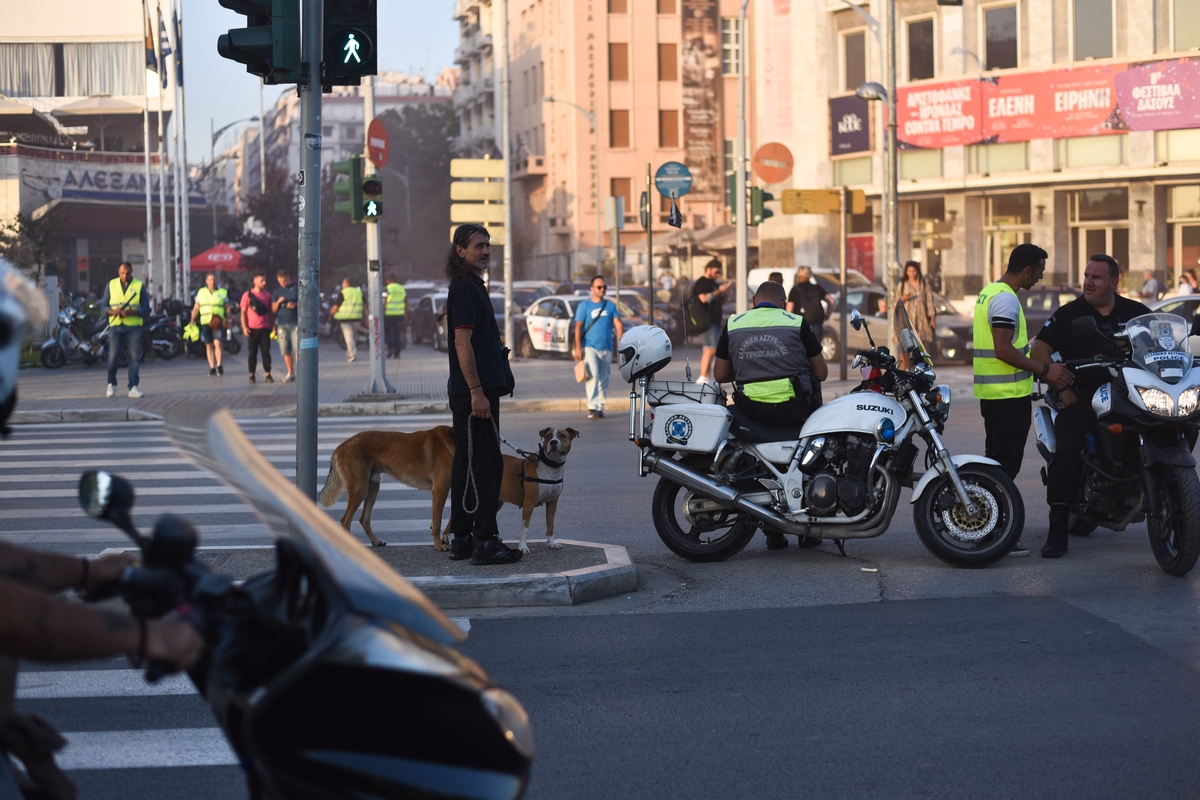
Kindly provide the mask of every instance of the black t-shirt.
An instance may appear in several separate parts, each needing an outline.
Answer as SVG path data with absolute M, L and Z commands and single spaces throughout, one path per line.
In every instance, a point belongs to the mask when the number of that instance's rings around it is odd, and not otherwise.
M 697 298 L 701 295 L 706 294 L 711 295 L 708 303 L 703 304 L 709 317 L 709 324 L 718 326 L 722 324 L 723 313 L 722 309 L 723 303 L 723 297 L 717 294 L 720 287 L 719 283 L 706 277 L 700 277 L 695 281 L 691 294 Z
M 470 330 L 470 337 L 480 384 L 485 389 L 503 388 L 506 384 L 500 340 L 492 305 L 483 281 L 477 276 L 469 275 L 450 284 L 445 306 L 447 317 L 447 329 L 450 333 L 448 396 L 470 394 L 470 389 L 461 370 L 454 341 L 459 332 Z
M 1071 325 L 1074 320 L 1086 316 L 1093 316 L 1100 332 L 1110 335 L 1116 332 L 1118 324 L 1123 324 L 1140 315 L 1152 313 L 1148 307 L 1137 301 L 1117 295 L 1113 310 L 1108 316 L 1103 316 L 1081 297 L 1060 307 L 1047 321 L 1035 338 L 1046 343 L 1065 360 L 1088 358 L 1096 354 L 1094 346 L 1074 340 L 1071 335 Z
M 818 285 L 810 282 L 802 282 L 794 285 L 790 291 L 787 300 L 793 304 L 793 312 L 804 317 L 805 321 L 811 324 L 814 330 L 823 324 L 825 317 L 825 312 L 822 302 L 826 292 Z
M 806 354 L 811 361 L 814 356 L 821 355 L 821 346 L 814 331 L 806 318 L 802 323 L 800 330 L 801 341 L 804 345 Z M 729 339 L 727 325 L 722 328 L 717 344 L 716 357 L 726 360 L 730 360 L 729 347 Z M 770 304 L 760 304 L 759 306 L 776 307 Z

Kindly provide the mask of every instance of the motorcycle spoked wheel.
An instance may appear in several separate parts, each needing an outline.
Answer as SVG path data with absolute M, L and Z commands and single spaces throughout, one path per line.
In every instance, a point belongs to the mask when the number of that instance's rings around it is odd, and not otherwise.
M 169 334 L 160 340 L 163 344 L 155 350 L 157 356 L 165 360 L 170 360 L 175 358 L 181 354 L 183 350 L 183 343 L 181 338 L 175 334 Z
M 231 355 L 238 355 L 242 350 L 240 339 L 236 335 L 231 338 L 223 341 L 223 351 Z
M 1156 499 L 1154 511 L 1146 516 L 1151 548 L 1158 563 L 1164 572 L 1179 577 L 1187 576 L 1200 558 L 1200 481 L 1194 468 L 1185 466 L 1160 466 L 1154 472 Z
M 1024 523 L 1024 508 L 1022 498 L 1012 481 L 998 468 L 990 465 L 970 464 L 958 468 L 960 478 L 978 508 L 975 517 L 968 517 L 949 477 L 940 475 L 920 498 L 914 508 L 914 520 L 918 535 L 925 547 L 940 560 L 953 566 L 975 568 L 988 566 L 1005 557 L 1019 539 Z
M 741 551 L 753 537 L 757 529 L 757 523 L 746 514 L 723 509 L 674 482 L 660 477 L 654 492 L 652 503 L 652 516 L 657 533 L 665 545 L 678 556 L 693 562 L 713 562 L 726 560 Z
M 56 369 L 64 366 L 67 362 L 67 356 L 63 349 L 59 346 L 53 346 L 41 351 L 40 361 L 44 367 L 50 369 Z

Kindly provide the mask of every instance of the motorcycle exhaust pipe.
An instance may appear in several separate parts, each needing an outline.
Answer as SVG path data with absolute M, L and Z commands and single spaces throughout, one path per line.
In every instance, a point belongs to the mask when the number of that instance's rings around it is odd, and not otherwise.
M 656 453 L 650 453 L 644 458 L 648 469 L 693 491 L 702 494 L 724 508 L 744 512 L 782 531 L 803 536 L 807 532 L 813 536 L 820 536 L 820 525 L 803 525 L 790 521 L 771 510 L 745 499 L 738 491 L 685 468 L 673 460 Z

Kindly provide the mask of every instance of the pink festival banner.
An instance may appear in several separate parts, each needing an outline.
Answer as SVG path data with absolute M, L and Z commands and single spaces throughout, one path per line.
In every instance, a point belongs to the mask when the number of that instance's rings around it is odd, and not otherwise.
M 1181 59 L 1140 65 L 1112 64 L 914 86 L 898 89 L 898 135 L 902 148 L 940 148 L 957 145 L 1028 141 L 1032 139 L 1093 136 L 1139 130 L 1161 130 L 1200 127 L 1200 60 Z

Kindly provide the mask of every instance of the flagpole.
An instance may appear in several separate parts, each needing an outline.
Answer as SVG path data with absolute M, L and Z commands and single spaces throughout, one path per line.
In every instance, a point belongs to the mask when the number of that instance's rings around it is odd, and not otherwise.
M 164 161 L 163 95 L 166 87 L 164 83 L 166 77 L 163 53 L 162 34 L 165 30 L 162 23 L 161 5 L 156 5 L 159 23 L 158 50 L 160 69 L 160 75 L 158 98 L 158 156 L 159 190 L 159 220 L 160 252 L 162 267 L 162 283 L 160 287 L 160 297 L 165 298 L 168 270 L 167 233 L 166 228 L 166 172 Z
M 176 293 L 181 271 L 180 260 L 182 249 L 181 204 L 180 200 L 181 186 L 180 145 L 180 88 L 177 78 L 174 82 L 174 103 L 172 119 L 173 137 L 173 188 L 172 193 L 174 230 L 171 268 L 173 297 Z M 176 59 L 173 55 L 172 60 L 174 65 Z M 172 1 L 172 12 L 174 5 Z
M 149 79 L 145 78 L 144 83 L 143 129 L 144 181 L 146 212 L 146 224 L 145 279 L 148 289 L 152 293 L 153 281 L 153 221 L 149 139 L 150 135 L 149 114 Z M 150 45 L 146 53 L 146 63 L 144 67 L 144 75 L 149 66 L 149 57 L 153 51 L 153 31 L 146 2 L 143 0 L 143 14 L 147 27 L 144 33 L 144 42 Z
M 190 173 L 187 152 L 186 127 L 186 94 L 184 80 L 184 64 L 182 56 L 182 28 L 183 4 L 180 0 L 177 4 L 178 20 L 176 30 L 176 55 L 178 66 L 176 75 L 179 88 L 179 106 L 177 110 L 181 133 L 181 157 L 183 181 L 181 190 L 183 199 L 182 208 L 183 249 L 181 263 L 181 277 L 180 298 L 186 299 L 190 289 L 190 265 L 191 253 L 190 230 Z

